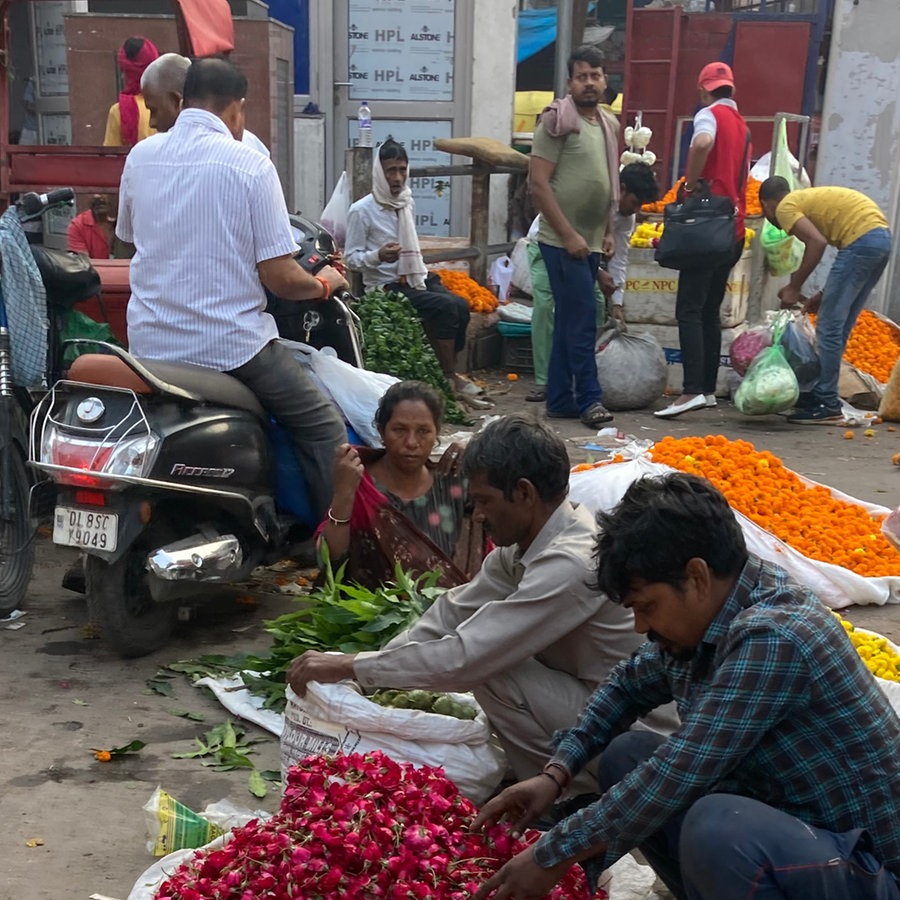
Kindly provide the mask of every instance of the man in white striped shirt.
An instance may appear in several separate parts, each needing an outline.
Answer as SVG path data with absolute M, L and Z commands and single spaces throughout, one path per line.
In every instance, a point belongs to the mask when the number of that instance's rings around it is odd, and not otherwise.
M 339 272 L 327 266 L 314 278 L 292 259 L 296 248 L 278 175 L 270 160 L 239 141 L 244 125 L 245 76 L 226 59 L 204 59 L 193 62 L 184 83 L 184 108 L 172 129 L 137 144 L 128 156 L 121 182 L 117 237 L 135 246 L 130 272 L 132 294 L 127 313 L 130 348 L 135 357 L 192 363 L 229 373 L 249 386 L 269 413 L 288 430 L 309 485 L 314 511 L 323 518 L 332 494 L 333 449 L 347 437 L 336 409 L 323 397 L 287 348 L 277 342 L 276 322 L 265 311 L 265 286 L 282 298 L 297 300 L 324 299 L 347 284 Z

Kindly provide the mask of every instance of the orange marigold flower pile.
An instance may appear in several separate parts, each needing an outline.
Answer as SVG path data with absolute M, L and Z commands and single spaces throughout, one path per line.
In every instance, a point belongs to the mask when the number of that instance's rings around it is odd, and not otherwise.
M 444 286 L 453 293 L 466 299 L 472 312 L 488 313 L 497 308 L 499 302 L 497 297 L 489 290 L 483 287 L 462 271 L 438 269 L 434 272 L 439 276 Z
M 704 437 L 664 438 L 653 446 L 651 454 L 654 461 L 707 478 L 725 495 L 732 507 L 809 558 L 837 564 L 866 577 L 900 575 L 900 554 L 881 534 L 880 523 L 862 507 L 835 498 L 825 487 L 808 485 L 769 451 L 757 451 L 751 443 L 741 440 L 731 441 L 719 434 Z
M 891 372 L 900 354 L 900 338 L 894 328 L 868 310 L 863 310 L 852 331 L 843 357 L 852 365 L 876 378 L 881 383 L 886 384 L 889 380 Z
M 746 216 L 762 216 L 762 209 L 759 199 L 759 190 L 761 182 L 749 175 L 746 190 Z M 656 202 L 642 205 L 641 211 L 645 213 L 661 213 L 665 211 L 665 206 L 676 201 L 678 191 L 685 180 L 684 177 L 678 179 L 665 195 Z

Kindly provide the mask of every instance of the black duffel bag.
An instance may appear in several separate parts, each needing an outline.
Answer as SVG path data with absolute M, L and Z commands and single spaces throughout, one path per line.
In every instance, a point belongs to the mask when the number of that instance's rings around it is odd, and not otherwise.
M 56 309 L 69 309 L 76 304 L 99 294 L 101 290 L 100 276 L 86 255 L 32 244 L 30 248 L 40 271 L 41 277 L 47 293 L 47 301 L 49 306 Z
M 735 205 L 730 198 L 707 193 L 703 196 L 692 197 L 666 205 L 664 212 L 664 228 L 653 258 L 660 266 L 677 270 L 720 267 L 734 263 L 736 239 Z

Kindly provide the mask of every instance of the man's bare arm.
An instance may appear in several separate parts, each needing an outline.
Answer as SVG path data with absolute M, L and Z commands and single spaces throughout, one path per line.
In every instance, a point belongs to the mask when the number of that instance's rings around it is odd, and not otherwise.
M 258 274 L 264 286 L 279 297 L 289 300 L 325 299 L 336 291 L 348 286 L 343 276 L 334 268 L 326 266 L 315 276 L 308 273 L 297 263 L 291 254 L 262 261 L 257 264 Z M 325 279 L 329 287 L 328 294 L 324 293 L 324 287 L 319 278 Z

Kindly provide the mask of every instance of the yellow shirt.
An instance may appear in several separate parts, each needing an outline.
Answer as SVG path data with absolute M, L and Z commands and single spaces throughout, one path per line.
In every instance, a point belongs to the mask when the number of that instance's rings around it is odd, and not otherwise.
M 111 106 L 109 111 L 104 142 L 104 146 L 123 146 L 121 135 L 121 125 L 119 104 L 115 103 Z M 156 133 L 155 129 L 151 128 L 149 123 L 150 113 L 146 106 L 142 95 L 138 93 L 135 97 L 139 111 L 138 132 L 138 142 Z
M 873 229 L 889 227 L 887 220 L 878 205 L 863 193 L 847 188 L 828 186 L 796 190 L 786 195 L 776 208 L 776 220 L 785 231 L 790 232 L 802 216 L 808 218 L 830 244 L 842 250 Z

